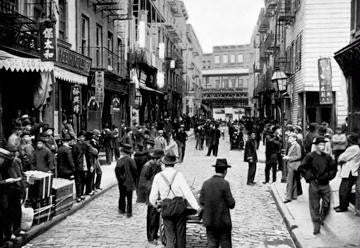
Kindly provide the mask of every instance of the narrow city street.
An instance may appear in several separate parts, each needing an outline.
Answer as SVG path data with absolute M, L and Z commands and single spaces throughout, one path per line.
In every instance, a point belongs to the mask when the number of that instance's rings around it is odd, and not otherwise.
M 95 200 L 85 207 L 30 242 L 26 247 L 128 247 L 141 248 L 146 246 L 146 206 L 139 204 L 134 204 L 133 217 L 129 219 L 118 213 L 117 208 L 118 191 L 117 186 L 113 188 Z M 227 137 L 220 142 L 219 157 L 226 157 L 232 166 L 228 172 L 227 178 L 230 182 L 232 191 L 236 202 L 236 207 L 231 212 L 233 224 L 233 247 L 237 248 L 278 247 L 295 247 L 281 216 L 270 193 L 269 185 L 262 185 L 264 164 L 259 164 L 256 177 L 257 186 L 246 186 L 247 164 L 243 162 L 243 151 L 229 151 L 229 143 Z M 210 177 L 214 172 L 212 165 L 215 161 L 215 157 L 205 157 L 205 151 L 195 150 L 194 138 L 190 137 L 187 146 L 186 155 L 184 163 L 175 166 L 185 174 L 189 184 L 200 190 L 203 181 Z M 206 247 L 206 238 L 205 229 L 201 226 L 192 224 L 188 226 L 187 239 L 187 247 Z M 259 152 L 263 152 L 262 146 Z

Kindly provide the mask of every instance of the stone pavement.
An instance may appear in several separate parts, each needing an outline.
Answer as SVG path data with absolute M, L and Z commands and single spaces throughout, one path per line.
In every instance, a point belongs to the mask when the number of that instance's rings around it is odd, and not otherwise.
M 352 247 L 360 247 L 360 237 L 359 233 L 360 227 L 360 217 L 354 216 L 354 212 L 352 207 L 350 207 L 348 212 L 336 213 L 333 209 L 334 206 L 338 206 L 339 200 L 338 191 L 341 179 L 338 175 L 330 184 L 332 189 L 331 204 L 331 210 L 329 215 L 326 219 L 319 235 L 313 235 L 313 225 L 310 216 L 308 196 L 308 185 L 303 178 L 302 181 L 302 185 L 304 193 L 295 201 L 286 204 L 282 203 L 285 199 L 286 185 L 278 182 L 272 185 L 272 190 L 282 213 L 291 230 L 291 232 L 295 240 L 299 247 L 307 248 L 313 247 L 320 248 L 327 247 L 325 248 Z
M 117 207 L 118 192 L 117 187 L 113 187 L 83 208 L 30 242 L 27 247 L 130 247 L 138 248 L 147 247 L 146 236 L 146 206 L 142 204 L 136 204 L 134 198 L 133 217 L 129 219 L 118 214 Z M 243 161 L 243 151 L 229 151 L 229 140 L 221 140 L 219 151 L 219 157 L 226 157 L 232 166 L 229 170 L 226 178 L 229 180 L 236 203 L 235 209 L 231 211 L 233 226 L 233 247 L 249 247 L 253 248 L 262 247 L 295 247 L 290 235 L 271 195 L 269 186 L 262 186 L 264 165 L 259 163 L 256 178 L 258 184 L 254 186 L 246 186 L 247 165 Z M 188 140 L 185 162 L 175 167 L 184 173 L 190 185 L 199 191 L 202 183 L 214 174 L 214 168 L 210 166 L 215 163 L 216 157 L 205 157 L 206 151 L 194 150 L 195 144 L 193 137 Z M 205 229 L 200 225 L 190 224 L 187 231 L 187 248 L 206 247 L 206 240 Z M 112 179 L 108 178 L 106 181 L 115 179 L 112 173 Z

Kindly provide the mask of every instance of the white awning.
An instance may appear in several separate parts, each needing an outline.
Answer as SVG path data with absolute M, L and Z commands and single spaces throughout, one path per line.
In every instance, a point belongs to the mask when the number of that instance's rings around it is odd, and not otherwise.
M 87 77 L 79 74 L 74 73 L 64 69 L 55 66 L 54 70 L 54 74 L 55 78 L 72 83 L 78 83 L 76 84 L 86 85 L 88 84 L 87 79 Z
M 247 68 L 232 68 L 230 69 L 220 69 L 204 70 L 202 71 L 202 75 L 230 75 L 243 74 L 247 74 L 249 73 L 249 69 Z
M 164 93 L 160 91 L 153 89 L 142 84 L 140 84 L 140 89 L 152 92 L 157 92 L 155 93 L 162 94 L 163 96 Z
M 35 58 L 25 58 L 14 55 L 4 51 L 0 50 L 0 69 L 3 69 L 13 71 L 28 72 L 32 72 L 36 71 L 37 72 L 52 71 L 54 68 L 54 64 L 51 62 L 43 62 L 39 59 Z

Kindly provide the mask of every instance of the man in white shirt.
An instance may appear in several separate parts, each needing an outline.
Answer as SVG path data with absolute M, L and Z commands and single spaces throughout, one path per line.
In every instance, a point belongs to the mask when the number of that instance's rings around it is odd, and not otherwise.
M 177 171 L 172 167 L 179 162 L 173 151 L 170 149 L 160 161 L 165 165 L 165 169 L 161 172 L 155 175 L 149 198 L 150 203 L 154 206 L 158 206 L 161 201 L 167 198 L 171 199 L 175 197 L 181 197 L 187 200 L 191 207 L 199 212 L 200 207 L 198 203 L 190 189 L 183 174 Z M 165 234 L 167 242 L 166 248 L 186 248 L 186 214 L 185 212 L 181 215 L 176 217 L 166 218 L 163 219 L 165 230 Z M 164 181 L 164 176 L 168 182 Z M 170 189 L 168 181 L 171 185 L 171 189 Z

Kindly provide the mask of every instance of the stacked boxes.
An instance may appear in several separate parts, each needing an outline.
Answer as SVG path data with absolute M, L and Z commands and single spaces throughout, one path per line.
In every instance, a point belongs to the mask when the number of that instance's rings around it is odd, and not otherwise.
M 69 180 L 59 178 L 55 178 L 53 182 L 52 193 L 54 196 L 54 212 L 55 216 L 63 213 L 71 209 L 73 205 L 73 203 L 74 191 L 73 193 L 74 182 Z

